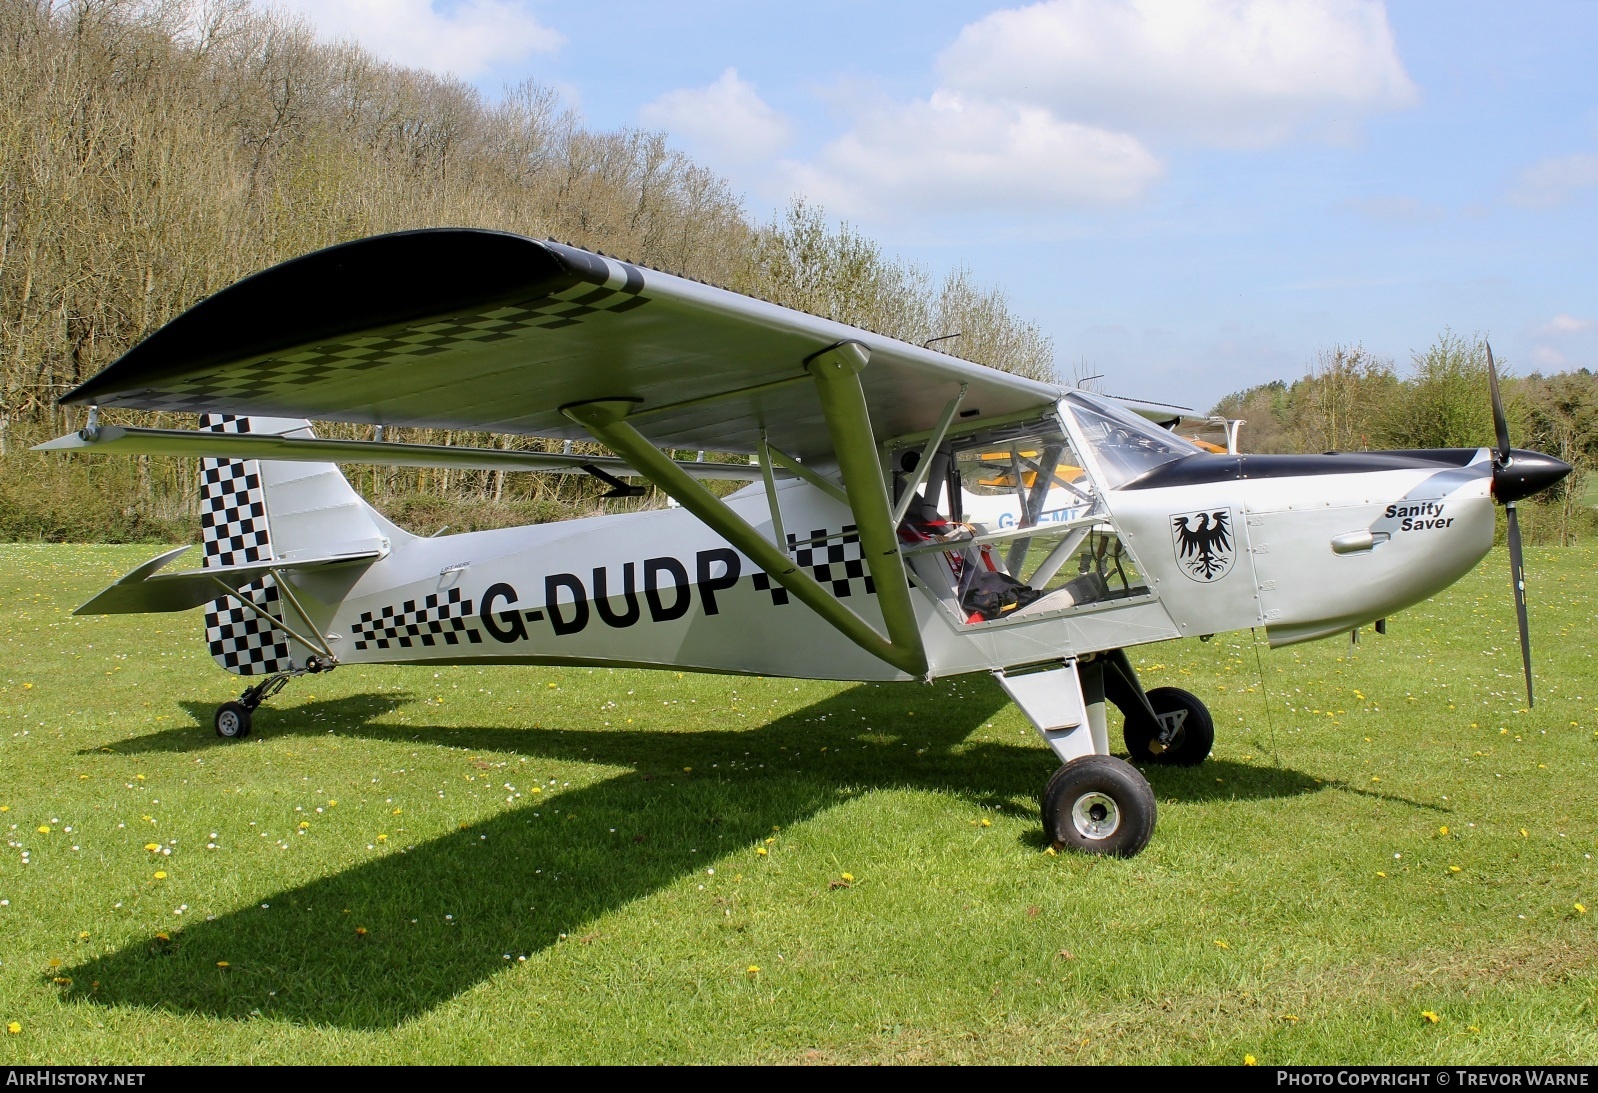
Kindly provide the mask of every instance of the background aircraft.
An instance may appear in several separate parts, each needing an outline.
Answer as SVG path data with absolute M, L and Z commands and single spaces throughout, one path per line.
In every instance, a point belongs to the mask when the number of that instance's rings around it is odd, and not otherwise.
M 1120 708 L 1132 761 L 1192 765 L 1208 756 L 1215 730 L 1202 701 L 1182 689 L 1142 689 L 1125 649 L 1150 642 L 1262 626 L 1274 646 L 1347 632 L 1427 598 L 1468 572 L 1492 546 L 1495 501 L 1506 504 L 1528 688 L 1531 682 L 1516 501 L 1559 481 L 1570 468 L 1545 455 L 1511 449 L 1495 381 L 1496 448 L 1257 457 L 1204 449 L 1170 431 L 1183 411 L 1042 384 L 779 306 L 563 245 L 489 231 L 444 229 L 378 236 L 315 252 L 252 276 L 194 306 L 63 399 L 92 407 L 86 429 L 40 447 L 61 451 L 202 456 L 204 566 L 167 572 L 182 547 L 151 560 L 78 609 L 82 613 L 173 611 L 206 605 L 206 641 L 223 668 L 259 679 L 215 716 L 219 735 L 246 736 L 255 709 L 294 676 L 359 662 L 599 664 L 851 680 L 911 680 L 990 671 L 1062 761 L 1043 793 L 1042 819 L 1049 841 L 1091 852 L 1134 855 L 1153 835 L 1156 800 L 1136 767 L 1111 755 L 1104 703 Z M 410 535 L 367 506 L 336 469 L 337 462 L 592 474 L 631 494 L 623 478 L 645 478 L 678 503 L 665 509 L 425 539 Z M 604 444 L 611 457 L 315 439 L 308 419 L 490 431 Z M 99 426 L 97 406 L 201 413 L 199 432 Z M 752 464 L 680 460 L 673 452 L 747 453 Z M 704 479 L 748 482 L 724 498 L 705 488 Z

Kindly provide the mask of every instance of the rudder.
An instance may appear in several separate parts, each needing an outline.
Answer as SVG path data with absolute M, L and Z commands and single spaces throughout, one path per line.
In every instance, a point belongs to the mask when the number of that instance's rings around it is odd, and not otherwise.
M 205 458 L 201 462 L 200 516 L 205 568 L 274 561 L 292 562 L 296 556 L 375 546 L 386 549 L 392 537 L 403 534 L 368 507 L 332 463 Z M 209 603 L 205 618 L 205 638 L 212 657 L 225 669 L 239 675 L 265 675 L 300 667 L 310 651 L 233 598 L 224 596 Z M 205 413 L 200 419 L 201 431 L 312 437 L 309 421 Z M 240 587 L 239 595 L 273 618 L 282 620 L 283 600 L 275 579 L 268 574 Z

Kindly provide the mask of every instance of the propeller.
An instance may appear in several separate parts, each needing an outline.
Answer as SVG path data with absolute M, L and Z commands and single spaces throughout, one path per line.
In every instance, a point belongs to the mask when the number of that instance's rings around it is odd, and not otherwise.
M 1529 709 L 1534 706 L 1528 614 L 1525 588 L 1522 544 L 1515 499 L 1504 501 L 1507 520 L 1507 538 L 1510 555 L 1513 589 Z M 1506 471 L 1514 464 L 1506 413 L 1504 409 L 1494 358 L 1489 343 L 1486 347 L 1491 402 L 1497 446 L 1494 452 L 1494 478 L 1495 496 L 1500 471 Z
M 1559 459 L 1536 452 L 1512 449 L 1495 363 L 1491 349 L 1487 344 L 1486 351 L 1496 442 L 1494 452 L 1493 495 L 1505 507 L 1507 519 L 1507 537 L 1511 563 L 1513 587 L 1529 708 L 1534 706 L 1530 645 L 1522 544 L 1516 506 L 1517 501 L 1555 484 L 1571 472 L 1571 467 Z

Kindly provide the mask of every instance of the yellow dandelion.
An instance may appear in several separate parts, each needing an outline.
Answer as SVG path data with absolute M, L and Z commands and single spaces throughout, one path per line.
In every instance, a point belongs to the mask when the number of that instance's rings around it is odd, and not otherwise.
M 367 936 L 368 932 L 367 928 L 358 926 L 355 930 L 356 935 L 359 937 L 363 937 Z
M 985 827 L 991 827 L 992 825 L 991 820 L 985 817 L 980 820 L 980 826 Z
M 388 840 L 388 836 L 385 834 L 379 834 L 376 838 L 376 842 L 385 842 Z
M 0 813 L 10 812 L 9 806 L 4 805 L 0 805 Z
M 534 786 L 536 787 L 532 787 L 531 792 L 536 793 L 542 793 L 541 787 Z
M 230 967 L 230 963 L 224 960 L 220 960 L 216 962 L 216 967 L 223 969 Z
M 1432 1011 L 1423 1011 L 1420 1015 L 1427 1023 L 1435 1024 L 1439 1022 L 1440 1018 L 1438 1014 Z
M 156 871 L 154 874 L 154 878 L 158 880 L 163 880 L 167 878 L 167 873 L 164 871 Z
M 1587 913 L 1587 910 L 1582 903 L 1577 902 L 1573 906 L 1578 913 L 1583 914 Z
M 756 851 L 757 856 L 768 856 L 768 850 L 764 847 L 757 847 L 755 853 Z
M 1524 837 L 1529 837 L 1529 833 L 1527 829 L 1521 827 L 1520 834 Z
M 159 941 L 170 941 L 170 936 L 165 932 L 159 932 L 155 935 L 155 939 Z
M 1449 829 L 1445 824 L 1439 828 L 1438 833 L 1441 836 L 1447 836 L 1449 833 Z
M 391 811 L 391 815 L 400 815 L 402 811 L 400 808 L 396 808 Z
M 51 832 L 51 828 L 47 825 L 41 825 L 37 828 L 37 832 L 41 834 L 48 834 Z
M 761 969 L 758 965 L 750 964 L 746 970 L 746 974 L 755 975 L 760 973 Z
M 683 770 L 684 773 L 691 773 L 693 768 L 691 767 L 684 767 Z
M 1215 946 L 1223 950 L 1228 950 L 1230 947 L 1226 941 L 1218 939 L 1214 941 Z
M 298 828 L 302 830 L 308 829 L 310 825 L 307 821 L 302 821 L 298 824 Z
M 63 961 L 59 958 L 50 958 L 47 965 L 52 969 L 61 967 L 63 965 Z
M 142 781 L 146 780 L 146 776 L 141 773 L 136 775 L 135 774 L 136 780 Z
M 1389 875 L 1383 871 L 1377 871 L 1375 875 L 1382 878 L 1385 878 Z
M 1457 873 L 1461 872 L 1461 867 L 1454 865 L 1450 865 L 1447 870 L 1451 873 Z
M 158 852 L 161 848 L 158 843 L 151 842 L 144 845 L 144 850 L 151 852 Z
M 90 937 L 90 933 L 87 931 L 80 931 L 78 935 L 79 940 L 84 940 Z
M 1054 846 L 1051 845 L 1046 847 L 1044 853 L 1050 856 L 1057 856 L 1057 852 Z
M 840 874 L 842 880 L 847 883 L 852 883 L 855 881 L 855 877 L 849 872 L 844 872 Z
M 1373 775 L 1371 779 L 1372 783 L 1380 782 L 1381 780 L 1380 776 Z
M 1257 1059 L 1251 1054 L 1246 1054 L 1244 1057 L 1244 1066 L 1257 1066 Z
M 22 1030 L 22 1025 L 16 1021 L 10 1021 L 7 1025 L 7 1033 L 14 1035 L 19 1034 Z

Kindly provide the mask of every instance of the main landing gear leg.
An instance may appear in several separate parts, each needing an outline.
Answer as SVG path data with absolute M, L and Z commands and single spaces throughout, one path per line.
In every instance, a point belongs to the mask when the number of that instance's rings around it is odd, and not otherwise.
M 251 733 L 253 711 L 265 701 L 280 692 L 291 679 L 306 674 L 315 674 L 332 670 L 338 662 L 314 656 L 307 658 L 304 667 L 276 673 L 247 688 L 237 700 L 222 704 L 214 716 L 215 733 L 223 739 L 243 739 Z
M 996 672 L 996 678 L 1064 764 L 1051 778 L 1043 794 L 1041 811 L 1045 837 L 1051 845 L 1089 853 L 1127 857 L 1137 854 L 1151 839 L 1156 823 L 1156 804 L 1152 790 L 1141 774 L 1129 764 L 1110 755 L 1104 711 L 1106 677 L 1103 660 L 1089 657 L 1012 673 Z
M 1106 695 L 1125 715 L 1123 735 L 1129 757 L 1135 762 L 1147 762 L 1168 766 L 1197 766 L 1210 754 L 1214 739 L 1213 721 L 1205 705 L 1193 694 L 1180 688 L 1162 687 L 1145 692 L 1124 650 L 1114 650 L 1100 655 L 1105 667 Z

